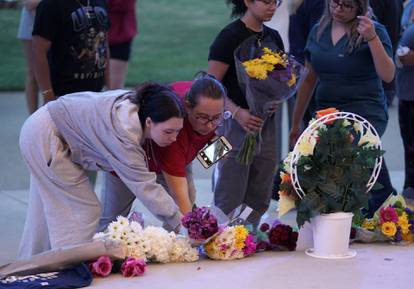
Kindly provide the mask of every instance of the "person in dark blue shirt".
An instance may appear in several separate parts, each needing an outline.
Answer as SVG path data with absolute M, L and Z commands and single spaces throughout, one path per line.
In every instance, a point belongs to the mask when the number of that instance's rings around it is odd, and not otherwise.
M 381 137 L 385 131 L 388 119 L 386 101 L 381 81 L 390 82 L 394 79 L 395 68 L 392 57 L 392 45 L 384 26 L 371 20 L 368 14 L 368 0 L 326 0 L 326 8 L 319 24 L 314 27 L 310 33 L 305 51 L 306 55 L 306 67 L 307 73 L 297 95 L 290 138 L 291 144 L 296 141 L 300 132 L 300 123 L 310 98 L 317 82 L 315 94 L 317 109 L 334 107 L 341 111 L 351 112 L 360 115 L 369 121 L 375 128 Z M 374 191 L 369 203 L 369 216 L 376 210 L 394 190 L 387 169 L 384 162 L 378 181 L 384 188 Z

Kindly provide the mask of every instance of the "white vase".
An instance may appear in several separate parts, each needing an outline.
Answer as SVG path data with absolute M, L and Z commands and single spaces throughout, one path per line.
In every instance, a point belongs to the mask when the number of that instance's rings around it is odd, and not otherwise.
M 313 234 L 314 248 L 306 251 L 307 254 L 314 257 L 332 259 L 338 259 L 354 257 L 357 253 L 349 248 L 350 232 L 351 228 L 353 213 L 337 212 L 339 213 L 324 214 L 313 218 L 311 222 L 313 229 Z

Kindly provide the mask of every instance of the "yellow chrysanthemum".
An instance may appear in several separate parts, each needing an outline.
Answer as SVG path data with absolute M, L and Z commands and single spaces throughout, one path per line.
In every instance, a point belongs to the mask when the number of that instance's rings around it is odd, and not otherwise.
M 397 227 L 396 227 L 395 223 L 391 222 L 384 222 L 381 227 L 381 230 L 383 234 L 389 237 L 391 237 L 395 235 L 397 231 Z
M 243 66 L 244 66 L 249 77 L 254 78 L 261 80 L 263 80 L 267 78 L 268 74 L 269 71 L 273 70 L 273 65 L 266 63 L 259 59 L 254 59 L 247 61 L 243 62 Z
M 241 250 L 243 249 L 245 245 L 245 241 L 248 235 L 248 231 L 245 227 L 241 225 L 238 225 L 234 227 L 235 233 L 235 246 L 237 250 Z
M 414 235 L 409 232 L 406 234 L 402 233 L 402 239 L 405 241 L 410 242 L 414 242 Z
M 365 219 L 362 224 L 361 227 L 368 230 L 375 230 L 375 224 L 376 222 L 372 219 Z
M 265 62 L 271 64 L 271 65 L 282 64 L 283 60 L 279 57 L 274 56 L 276 55 L 269 54 L 265 54 L 260 58 Z
M 401 216 L 398 217 L 398 225 L 405 224 L 409 224 L 408 217 L 408 216 L 406 212 L 402 212 Z

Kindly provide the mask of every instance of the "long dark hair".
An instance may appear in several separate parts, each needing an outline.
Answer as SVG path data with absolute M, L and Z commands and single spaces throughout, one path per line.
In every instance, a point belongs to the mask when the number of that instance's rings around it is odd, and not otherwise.
M 194 107 L 198 104 L 200 96 L 201 96 L 213 99 L 223 99 L 226 95 L 226 90 L 224 87 L 214 76 L 203 71 L 197 73 L 192 85 L 190 89 L 185 96 L 185 101 L 192 107 Z
M 247 7 L 244 2 L 244 0 L 226 0 L 227 5 L 232 6 L 232 8 L 231 17 L 234 18 L 243 16 L 246 12 L 248 8 Z
M 358 19 L 356 17 L 350 25 L 350 29 L 347 34 L 348 40 L 348 52 L 351 53 L 355 48 L 359 47 L 363 40 L 360 36 L 357 30 L 358 23 Z M 332 16 L 330 10 L 330 0 L 325 0 L 325 5 L 324 12 L 320 20 L 319 26 L 317 32 L 317 40 L 318 42 L 324 31 L 332 22 Z M 369 10 L 369 0 L 353 0 L 353 1 L 357 7 L 357 15 L 365 15 Z
M 150 117 L 153 122 L 158 123 L 166 121 L 174 117 L 183 118 L 185 114 L 181 101 L 174 91 L 166 85 L 155 82 L 147 81 L 135 88 L 135 93 L 130 94 L 129 99 L 131 102 L 139 106 L 139 110 L 138 114 L 142 127 L 144 128 L 147 117 Z

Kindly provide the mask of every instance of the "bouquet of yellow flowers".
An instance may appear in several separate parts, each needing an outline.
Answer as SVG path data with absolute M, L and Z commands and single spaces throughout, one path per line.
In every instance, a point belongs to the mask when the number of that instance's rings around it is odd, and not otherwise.
M 394 196 L 392 194 L 376 212 L 372 218 L 368 219 L 363 219 L 363 221 L 356 225 L 356 235 L 355 240 L 363 242 L 386 241 L 392 241 L 397 243 L 404 242 L 414 242 L 414 210 L 407 205 L 404 198 L 400 195 Z
M 264 39 L 259 43 L 254 35 L 244 41 L 235 51 L 234 55 L 237 74 L 239 85 L 246 98 L 250 113 L 261 118 L 265 121 L 274 111 L 276 107 L 295 93 L 297 85 L 297 79 L 300 73 L 301 65 L 276 46 L 273 39 Z M 260 150 L 260 131 L 247 132 L 242 145 L 237 156 L 237 160 L 242 164 L 249 165 L 252 161 L 256 150 Z

